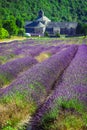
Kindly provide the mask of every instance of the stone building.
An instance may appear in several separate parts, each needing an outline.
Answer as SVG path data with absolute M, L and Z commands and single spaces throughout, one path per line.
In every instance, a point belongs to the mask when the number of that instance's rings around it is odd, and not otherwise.
M 49 36 L 54 36 L 58 33 L 65 35 L 74 35 L 76 34 L 76 30 L 77 24 L 76 22 L 53 22 L 48 18 L 45 16 L 43 11 L 41 9 L 38 13 L 38 17 L 33 21 L 27 23 L 25 26 L 26 33 L 30 33 L 32 35 L 43 35 L 47 32 Z

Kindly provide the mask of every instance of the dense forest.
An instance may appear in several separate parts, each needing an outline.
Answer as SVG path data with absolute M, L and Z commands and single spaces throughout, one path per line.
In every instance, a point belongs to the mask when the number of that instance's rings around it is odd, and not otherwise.
M 0 0 L 0 27 L 2 27 L 6 29 L 11 34 L 9 35 L 18 33 L 18 28 L 23 28 L 25 21 L 30 21 L 36 18 L 39 10 L 42 9 L 47 17 L 53 21 L 64 21 L 83 22 L 87 22 L 87 1 L 85 0 L 38 0 L 40 1 L 36 0 Z M 12 26 L 16 29 L 12 30 L 12 27 L 11 27 L 9 31 L 8 29 L 10 26 L 10 25 Z M 22 30 L 24 29 L 20 30 L 19 29 L 19 34 L 24 31 Z M 7 29 L 7 25 L 9 25 L 8 27 Z
M 18 18 L 25 20 L 30 20 L 34 19 L 37 15 L 38 10 L 42 9 L 45 13 L 45 15 L 51 19 L 51 20 L 56 21 L 87 21 L 87 1 L 85 0 L 38 0 L 40 1 L 36 0 L 0 0 L 0 4 L 1 4 L 0 10 L 2 17 L 2 19 L 8 19 L 13 17 Z

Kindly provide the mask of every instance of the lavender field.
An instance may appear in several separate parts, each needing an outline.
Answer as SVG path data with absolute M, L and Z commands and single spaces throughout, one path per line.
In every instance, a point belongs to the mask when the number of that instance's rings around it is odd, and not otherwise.
M 6 42 L 0 44 L 0 130 L 87 130 L 87 39 L 73 38 L 69 39 L 30 39 L 22 41 Z

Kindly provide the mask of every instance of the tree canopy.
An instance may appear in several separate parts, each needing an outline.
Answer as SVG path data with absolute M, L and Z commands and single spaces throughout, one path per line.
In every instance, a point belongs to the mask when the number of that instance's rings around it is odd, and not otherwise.
M 4 20 L 10 19 L 13 15 L 17 20 L 17 21 L 21 19 L 24 21 L 28 20 L 32 20 L 37 17 L 37 14 L 40 9 L 42 9 L 45 13 L 45 15 L 51 19 L 53 21 L 78 21 L 82 22 L 87 21 L 87 1 L 85 0 L 44 0 L 46 1 L 42 0 L 13 0 L 14 1 L 10 0 L 1 0 L 0 3 L 0 10 L 2 17 L 3 21 Z

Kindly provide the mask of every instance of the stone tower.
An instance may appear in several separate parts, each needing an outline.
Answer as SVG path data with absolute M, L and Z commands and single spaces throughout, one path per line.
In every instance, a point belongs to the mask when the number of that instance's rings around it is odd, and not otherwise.
M 44 13 L 41 9 L 38 13 L 38 17 L 40 18 L 44 16 Z

